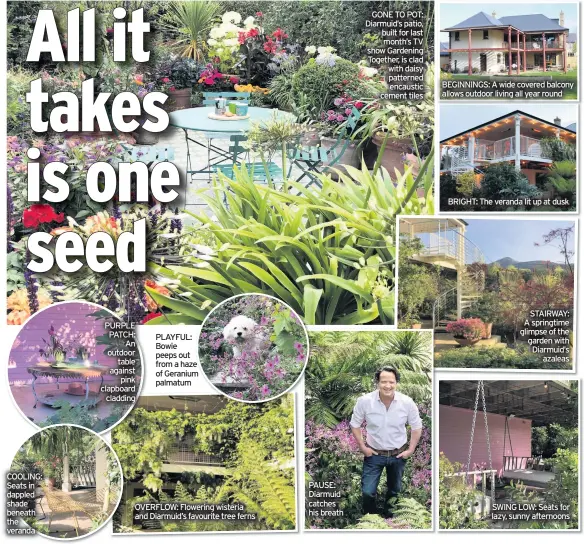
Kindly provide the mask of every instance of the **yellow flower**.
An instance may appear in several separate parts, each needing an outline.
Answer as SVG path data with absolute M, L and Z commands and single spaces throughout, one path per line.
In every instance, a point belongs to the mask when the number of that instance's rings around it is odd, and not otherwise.
M 16 312 L 24 311 L 28 314 L 30 314 L 28 295 L 26 288 L 21 288 L 11 294 L 7 299 L 7 308 Z M 47 291 L 41 288 L 37 293 L 37 297 L 39 304 L 39 310 L 52 304 L 52 300 Z

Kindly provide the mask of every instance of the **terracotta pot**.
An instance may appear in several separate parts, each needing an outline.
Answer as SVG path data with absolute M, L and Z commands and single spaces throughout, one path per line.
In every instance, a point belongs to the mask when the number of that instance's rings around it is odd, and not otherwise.
M 422 323 L 413 323 L 412 325 L 412 329 L 421 329 L 422 327 Z
M 492 335 L 492 331 L 493 323 L 485 323 L 485 334 L 483 335 L 483 339 L 490 339 Z
M 410 150 L 412 144 L 411 139 L 399 139 L 389 138 L 386 143 L 382 158 L 381 165 L 388 171 L 390 175 L 393 175 L 395 169 L 396 169 L 403 174 L 405 168 L 404 161 L 404 157 Z M 377 133 L 372 139 L 373 144 L 377 147 L 377 154 L 379 154 L 385 135 L 384 133 Z
M 192 89 L 188 88 L 172 91 L 168 91 L 169 100 L 167 102 L 168 106 L 172 111 L 190 108 L 191 106 L 191 97 Z
M 321 139 L 319 134 L 317 130 L 308 130 L 302 134 L 300 141 L 300 146 L 317 146 L 321 144 Z
M 56 478 L 52 477 L 48 477 L 50 478 L 45 478 L 45 482 L 49 490 L 53 490 L 55 488 L 56 482 Z
M 468 339 L 464 338 L 454 337 L 454 338 L 459 345 L 463 347 L 467 347 L 472 346 L 476 344 L 481 340 L 479 339 Z
M 338 175 L 333 170 L 337 170 L 344 173 L 346 172 L 345 166 L 352 166 L 358 169 L 359 165 L 360 151 L 356 142 L 351 142 L 347 147 L 339 160 L 338 160 L 332 165 L 330 170 L 325 168 L 324 171 L 329 174 L 330 174 L 333 179 L 337 179 Z M 321 137 L 321 146 L 326 149 L 329 149 L 334 146 L 337 140 L 329 137 Z M 340 142 L 336 148 L 339 152 L 344 147 L 345 142 Z M 325 167 L 329 162 L 324 162 Z

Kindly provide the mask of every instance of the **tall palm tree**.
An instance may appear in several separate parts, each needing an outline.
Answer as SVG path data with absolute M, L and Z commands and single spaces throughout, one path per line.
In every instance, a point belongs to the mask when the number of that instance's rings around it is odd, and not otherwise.
M 217 2 L 203 0 L 191 1 L 185 2 L 171 2 L 168 7 L 169 24 L 163 25 L 167 30 L 174 32 L 178 34 L 177 44 L 182 48 L 181 55 L 199 61 L 204 60 L 204 54 L 207 49 L 207 45 L 206 41 L 208 33 L 217 20 L 221 7 Z

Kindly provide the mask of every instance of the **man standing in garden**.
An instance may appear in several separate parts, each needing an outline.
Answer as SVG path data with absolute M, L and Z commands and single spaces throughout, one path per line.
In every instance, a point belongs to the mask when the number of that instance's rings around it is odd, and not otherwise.
M 375 373 L 376 390 L 360 397 L 355 406 L 350 424 L 354 436 L 364 457 L 362 479 L 363 509 L 364 514 L 377 514 L 376 499 L 377 490 L 384 468 L 386 469 L 387 487 L 386 501 L 389 505 L 389 517 L 393 506 L 389 501 L 397 496 L 401 489 L 402 479 L 406 461 L 414 452 L 422 434 L 422 423 L 417 406 L 411 398 L 397 391 L 399 375 L 395 369 L 385 366 Z M 364 421 L 366 425 L 367 442 L 364 441 L 361 427 Z M 406 425 L 411 427 L 411 437 L 408 445 Z

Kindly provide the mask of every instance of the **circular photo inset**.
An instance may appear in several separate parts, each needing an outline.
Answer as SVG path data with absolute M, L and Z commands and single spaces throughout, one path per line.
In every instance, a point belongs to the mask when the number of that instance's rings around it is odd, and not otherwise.
M 199 359 L 205 374 L 213 386 L 231 398 L 252 402 L 266 401 L 277 397 L 292 387 L 304 370 L 308 356 L 308 337 L 305 327 L 296 313 L 284 302 L 269 296 L 257 294 L 237 295 L 226 300 L 213 309 L 202 324 L 198 344 Z
M 74 424 L 99 432 L 104 432 L 124 418 L 136 401 L 141 385 L 142 365 L 135 330 L 133 324 L 124 323 L 110 311 L 100 306 L 84 302 L 65 302 L 51 305 L 31 316 L 23 326 L 14 342 L 9 356 L 8 375 L 11 392 L 18 407 L 27 418 L 39 427 L 57 424 Z
M 38 533 L 53 538 L 73 539 L 93 533 L 105 524 L 115 511 L 121 499 L 122 487 L 122 473 L 118 458 L 110 446 L 99 435 L 82 427 L 71 425 L 55 425 L 38 431 L 21 446 L 13 459 L 7 479 L 9 489 L 19 493 L 19 508 L 9 510 L 12 517 L 18 517 Z

